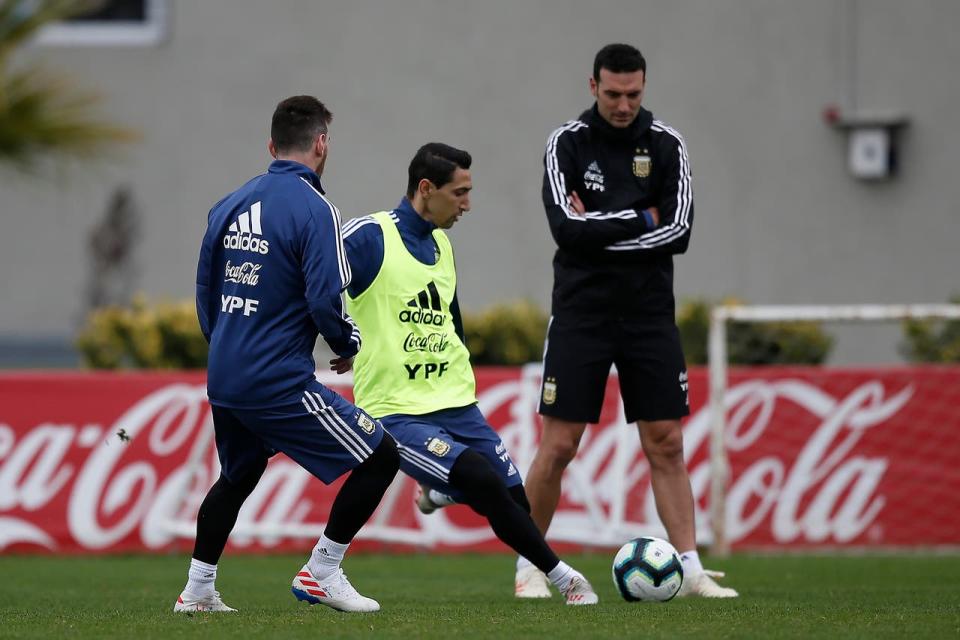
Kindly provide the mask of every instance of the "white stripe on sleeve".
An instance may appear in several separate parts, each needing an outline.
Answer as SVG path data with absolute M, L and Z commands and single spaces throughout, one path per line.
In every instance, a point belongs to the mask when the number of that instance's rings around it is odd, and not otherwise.
M 564 174 L 560 171 L 557 153 L 557 147 L 559 139 L 563 133 L 576 131 L 588 126 L 577 119 L 566 123 L 554 131 L 548 140 L 545 157 L 546 161 L 546 172 L 555 204 L 561 207 L 567 217 L 572 220 L 585 221 L 584 217 L 578 215 L 571 210 L 567 201 L 567 193 Z
M 618 242 L 606 247 L 609 251 L 623 251 L 648 249 L 666 245 L 676 240 L 690 231 L 690 214 L 692 206 L 692 181 L 688 154 L 684 140 L 678 131 L 655 119 L 650 130 L 666 133 L 676 139 L 679 147 L 679 165 L 675 215 L 673 221 L 669 224 L 644 234 L 637 238 Z

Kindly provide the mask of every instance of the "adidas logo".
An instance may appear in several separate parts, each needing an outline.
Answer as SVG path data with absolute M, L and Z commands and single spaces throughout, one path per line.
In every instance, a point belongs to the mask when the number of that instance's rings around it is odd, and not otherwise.
M 426 324 L 439 327 L 443 325 L 445 315 L 442 311 L 439 293 L 434 282 L 432 280 L 424 290 L 420 291 L 416 296 L 407 303 L 407 307 L 413 308 L 413 310 L 405 309 L 400 312 L 398 317 L 401 322 L 411 322 L 419 324 Z
M 605 178 L 597 162 L 595 161 L 590 163 L 583 176 L 585 189 L 589 190 L 603 192 L 605 191 Z
M 420 291 L 415 298 L 410 300 L 407 304 L 408 307 L 412 307 L 429 308 L 435 311 L 441 310 L 439 293 L 434 282 L 431 281 L 425 290 Z M 429 305 L 428 303 L 429 296 Z
M 257 236 L 262 236 L 261 217 L 261 202 L 258 201 L 251 206 L 250 210 L 239 214 L 238 219 L 228 227 L 229 233 L 223 237 L 223 246 L 228 249 L 237 249 L 266 255 L 269 251 L 269 241 Z

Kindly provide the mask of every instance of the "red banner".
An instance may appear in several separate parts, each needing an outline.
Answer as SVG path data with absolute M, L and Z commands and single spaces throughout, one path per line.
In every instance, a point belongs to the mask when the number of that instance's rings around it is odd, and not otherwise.
M 960 367 L 912 367 L 879 369 L 766 368 L 733 370 L 726 400 L 728 423 L 726 442 L 732 468 L 726 506 L 726 532 L 735 549 L 766 547 L 809 548 L 856 546 L 916 547 L 960 544 L 960 413 L 955 409 L 960 391 Z M 10 373 L 0 375 L 0 551 L 105 552 L 190 548 L 197 507 L 218 473 L 203 374 Z M 655 511 L 648 470 L 634 426 L 625 426 L 616 381 L 612 377 L 600 425 L 590 425 L 564 481 L 564 493 L 548 538 L 562 546 L 615 546 L 639 534 L 665 535 Z M 304 539 L 318 537 L 339 482 L 327 488 L 282 455 L 275 457 L 242 512 L 230 544 L 236 549 L 303 549 Z M 504 549 L 482 519 L 460 505 L 423 516 L 413 506 L 415 483 L 399 475 L 360 537 L 364 546 L 400 544 L 459 550 Z M 477 369 L 479 403 L 523 473 L 532 461 L 541 425 L 535 411 L 539 392 L 538 368 Z M 690 371 L 691 415 L 684 423 L 686 455 L 697 506 L 698 537 L 702 543 L 711 539 L 708 517 L 710 417 L 706 409 L 706 371 Z M 349 378 L 322 379 L 349 398 Z

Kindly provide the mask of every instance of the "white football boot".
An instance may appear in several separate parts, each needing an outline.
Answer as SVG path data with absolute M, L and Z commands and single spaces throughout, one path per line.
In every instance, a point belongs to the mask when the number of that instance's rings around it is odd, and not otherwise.
M 568 586 L 563 592 L 567 605 L 579 606 L 586 605 L 595 605 L 600 600 L 590 584 L 582 574 L 577 573 L 571 580 Z
M 429 487 L 418 483 L 418 494 L 416 500 L 416 505 L 420 512 L 426 515 L 433 513 L 437 509 L 441 508 L 442 506 L 432 501 L 429 496 Z
M 291 590 L 298 600 L 305 601 L 312 605 L 317 604 L 322 604 L 337 610 L 347 612 L 373 612 L 381 610 L 378 602 L 362 595 L 354 588 L 341 568 L 323 582 L 316 579 L 305 564 L 293 580 Z
M 428 515 L 432 513 L 436 510 L 457 503 L 454 499 L 438 491 L 433 490 L 429 487 L 422 484 L 418 484 L 418 494 L 416 498 L 416 506 L 421 513 Z M 431 492 L 433 495 L 437 500 L 431 497 Z
M 176 612 L 186 613 L 203 612 L 236 612 L 237 610 L 226 605 L 220 597 L 219 592 L 214 591 L 209 595 L 202 597 L 196 596 L 184 590 L 178 598 L 173 610 Z
M 515 588 L 515 597 L 519 598 L 528 599 L 551 598 L 552 594 L 549 581 L 545 574 L 535 566 L 528 565 L 516 571 Z
M 690 575 L 684 575 L 683 581 L 680 589 L 676 596 L 680 597 L 695 596 L 710 598 L 734 598 L 739 596 L 738 592 L 732 588 L 720 586 L 714 579 L 724 577 L 724 572 L 708 570 L 704 569 L 703 572 Z

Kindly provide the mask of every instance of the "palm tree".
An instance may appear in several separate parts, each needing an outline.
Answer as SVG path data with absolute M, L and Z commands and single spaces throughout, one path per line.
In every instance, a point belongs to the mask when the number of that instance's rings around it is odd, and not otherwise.
M 115 143 L 131 141 L 136 137 L 132 131 L 111 125 L 95 116 L 94 108 L 98 101 L 95 95 L 69 86 L 64 80 L 46 72 L 37 65 L 15 65 L 12 60 L 16 50 L 32 38 L 43 26 L 94 8 L 102 2 L 91 0 L 0 0 L 0 163 L 29 171 L 41 157 L 65 154 L 82 157 L 93 157 Z

